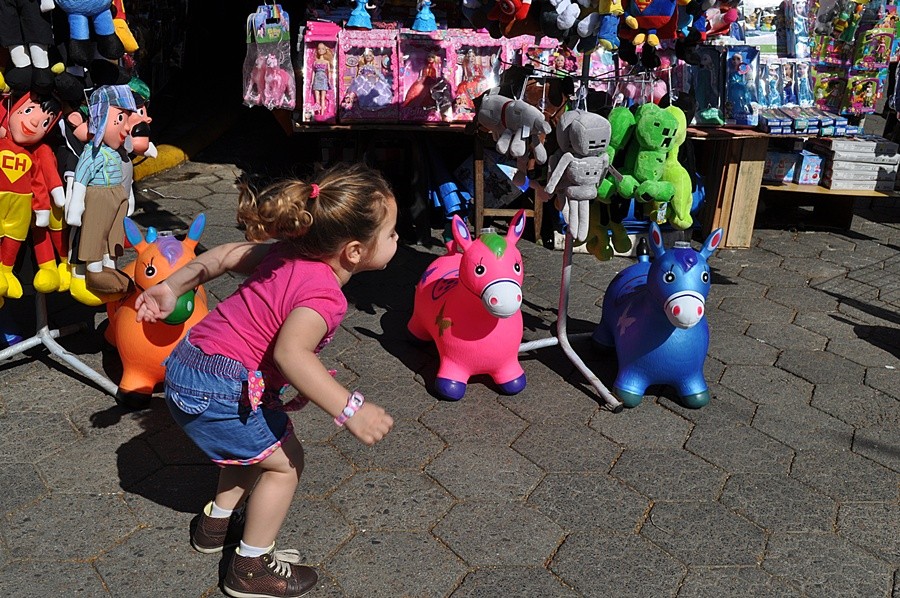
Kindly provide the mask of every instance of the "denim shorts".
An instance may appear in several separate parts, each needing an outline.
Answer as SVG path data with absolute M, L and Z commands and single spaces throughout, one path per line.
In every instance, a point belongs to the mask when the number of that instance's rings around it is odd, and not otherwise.
M 279 448 L 281 444 L 294 430 L 286 412 L 272 407 L 270 402 L 265 402 L 253 411 L 247 398 L 248 371 L 240 362 L 221 355 L 208 355 L 190 343 L 189 334 L 176 347 L 166 361 L 165 399 L 174 419 L 197 446 L 218 465 L 250 465 L 260 462 Z

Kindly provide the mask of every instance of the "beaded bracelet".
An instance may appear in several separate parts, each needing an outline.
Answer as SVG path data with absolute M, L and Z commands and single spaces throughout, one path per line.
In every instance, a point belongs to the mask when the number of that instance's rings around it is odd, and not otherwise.
M 364 405 L 365 397 L 359 392 L 354 390 L 348 398 L 347 404 L 339 415 L 333 419 L 335 424 L 340 427 L 344 426 L 345 422 L 357 412 Z

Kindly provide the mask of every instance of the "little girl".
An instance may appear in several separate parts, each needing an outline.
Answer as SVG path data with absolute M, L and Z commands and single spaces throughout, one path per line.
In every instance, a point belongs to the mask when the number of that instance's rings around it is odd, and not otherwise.
M 355 272 L 384 269 L 396 250 L 398 238 L 395 228 L 397 208 L 393 193 L 380 174 L 363 166 L 340 165 L 322 173 L 314 184 L 290 180 L 265 189 L 258 197 L 245 190 L 239 199 L 238 220 L 245 225 L 248 242 L 222 245 L 203 253 L 163 282 L 146 290 L 137 300 L 138 321 L 154 322 L 171 314 L 180 295 L 228 271 L 250 274 L 237 290 L 194 327 L 166 360 L 165 398 L 172 415 L 185 432 L 221 468 L 216 495 L 200 515 L 190 541 L 196 550 L 210 554 L 239 543 L 224 580 L 224 591 L 231 596 L 300 597 L 316 585 L 318 575 L 310 567 L 300 566 L 297 551 L 274 551 L 274 541 L 288 511 L 304 465 L 304 452 L 278 397 L 289 383 L 368 446 L 384 438 L 394 421 L 381 407 L 366 401 L 361 393 L 347 390 L 330 375 L 316 355 L 331 340 L 348 307 L 341 288 Z

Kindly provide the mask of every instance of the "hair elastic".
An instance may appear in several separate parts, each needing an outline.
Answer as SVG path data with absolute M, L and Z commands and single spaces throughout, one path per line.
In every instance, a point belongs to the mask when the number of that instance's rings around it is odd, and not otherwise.
M 311 186 L 311 190 L 309 196 L 310 199 L 314 199 L 319 196 L 319 192 L 320 190 L 318 185 L 314 183 L 313 183 L 309 186 Z

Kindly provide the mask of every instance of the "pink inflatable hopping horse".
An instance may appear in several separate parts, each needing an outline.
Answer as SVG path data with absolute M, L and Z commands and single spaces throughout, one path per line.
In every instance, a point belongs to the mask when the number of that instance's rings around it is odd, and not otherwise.
M 410 332 L 422 341 L 434 340 L 440 355 L 440 362 L 434 389 L 444 398 L 457 401 L 464 396 L 469 377 L 479 374 L 489 374 L 505 394 L 517 394 L 526 386 L 525 374 L 517 359 L 523 333 L 523 323 L 521 311 L 523 271 L 521 254 L 515 245 L 523 233 L 526 220 L 524 210 L 520 210 L 513 218 L 505 238 L 491 232 L 474 241 L 464 220 L 455 215 L 451 226 L 454 242 L 448 245 L 448 254 L 438 258 L 427 268 L 416 288 L 413 314 L 408 326 Z

